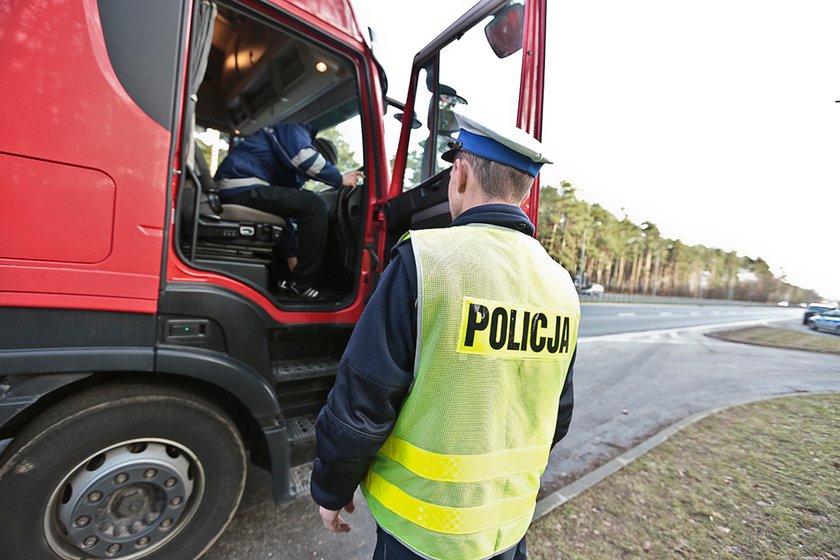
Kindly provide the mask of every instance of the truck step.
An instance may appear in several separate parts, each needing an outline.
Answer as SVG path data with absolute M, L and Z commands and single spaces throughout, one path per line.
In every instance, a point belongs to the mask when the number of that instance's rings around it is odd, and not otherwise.
M 338 368 L 338 361 L 327 359 L 317 359 L 283 360 L 273 362 L 272 367 L 273 373 L 273 377 L 276 383 L 282 383 L 299 380 L 334 376 Z
M 306 443 L 315 440 L 315 424 L 317 419 L 316 415 L 303 417 L 293 418 L 288 420 L 289 442 L 292 446 Z
M 290 447 L 290 464 L 294 466 L 311 463 L 314 459 L 316 454 L 316 433 L 315 428 L 316 416 L 306 416 L 302 417 L 292 418 L 287 421 Z
M 310 492 L 310 479 L 313 467 L 311 462 L 291 468 L 289 477 L 290 483 L 290 494 L 293 499 L 300 497 L 308 496 Z

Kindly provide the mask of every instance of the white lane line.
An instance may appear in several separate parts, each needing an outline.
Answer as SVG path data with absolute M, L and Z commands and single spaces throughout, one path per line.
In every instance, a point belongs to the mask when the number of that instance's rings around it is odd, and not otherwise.
M 618 313 L 617 316 L 622 317 L 629 317 L 636 316 L 636 313 L 628 312 L 620 312 L 622 313 Z
M 711 331 L 718 329 L 746 326 L 769 323 L 774 321 L 778 321 L 778 317 L 766 317 L 760 318 L 756 318 L 740 321 L 736 321 L 721 323 L 711 323 L 702 325 L 640 331 L 635 331 L 601 335 L 592 335 L 579 337 L 578 341 L 582 343 L 589 343 L 605 341 L 629 341 L 634 339 L 667 334 L 673 332 L 679 333 Z
M 659 315 L 662 316 L 672 316 L 673 314 L 673 312 L 659 312 Z
M 693 316 L 699 316 L 700 314 L 700 312 L 698 311 L 692 311 L 688 313 L 690 314 L 688 315 Z

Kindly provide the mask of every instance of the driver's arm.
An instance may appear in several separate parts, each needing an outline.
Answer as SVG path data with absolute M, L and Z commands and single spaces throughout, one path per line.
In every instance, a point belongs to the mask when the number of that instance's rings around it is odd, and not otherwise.
M 266 129 L 272 139 L 272 149 L 278 158 L 285 161 L 295 169 L 299 175 L 305 176 L 325 183 L 335 187 L 341 187 L 344 183 L 344 177 L 339 169 L 318 152 L 312 143 L 309 131 L 301 126 L 291 125 L 287 126 L 273 126 Z

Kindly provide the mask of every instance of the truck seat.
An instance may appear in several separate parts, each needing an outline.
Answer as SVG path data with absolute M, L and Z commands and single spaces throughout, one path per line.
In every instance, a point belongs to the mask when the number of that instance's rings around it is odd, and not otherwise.
M 188 259 L 199 266 L 218 270 L 247 280 L 265 289 L 269 289 L 268 266 L 272 260 L 273 248 L 280 239 L 286 222 L 282 217 L 242 205 L 220 203 L 218 192 L 203 155 L 196 145 L 193 165 L 186 165 L 187 176 L 182 185 L 179 198 L 180 218 L 182 226 L 181 247 Z
M 222 220 L 237 222 L 264 223 L 273 224 L 282 227 L 286 226 L 286 221 L 282 217 L 256 209 L 242 205 L 222 203 L 222 210 L 219 215 Z

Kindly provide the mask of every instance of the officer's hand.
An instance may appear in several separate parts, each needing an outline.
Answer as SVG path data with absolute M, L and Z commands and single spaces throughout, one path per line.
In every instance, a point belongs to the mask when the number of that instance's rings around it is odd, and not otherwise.
M 353 171 L 348 171 L 342 175 L 342 186 L 346 187 L 353 188 L 358 184 L 360 179 L 364 180 L 364 173 L 360 170 L 355 170 Z
M 325 528 L 331 532 L 349 532 L 351 528 L 340 515 L 341 510 L 335 511 L 320 507 L 320 515 Z M 355 509 L 355 503 L 352 499 L 343 509 L 348 513 L 352 513 Z

